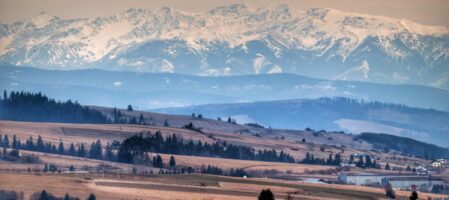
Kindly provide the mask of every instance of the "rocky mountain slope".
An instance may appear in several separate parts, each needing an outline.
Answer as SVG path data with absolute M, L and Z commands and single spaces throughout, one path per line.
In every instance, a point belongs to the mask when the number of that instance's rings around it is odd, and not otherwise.
M 410 21 L 377 16 L 343 12 L 325 8 L 298 10 L 285 5 L 274 5 L 260 8 L 256 8 L 243 4 L 235 4 L 216 8 L 204 13 L 189 13 L 166 7 L 158 9 L 131 9 L 113 16 L 88 19 L 63 19 L 43 13 L 33 18 L 10 24 L 0 24 L 0 62 L 21 66 L 25 65 L 50 69 L 66 69 L 99 68 L 110 70 L 123 70 L 153 72 L 170 72 L 197 75 L 232 75 L 274 73 L 293 73 L 326 79 L 372 81 L 386 83 L 408 83 L 429 85 L 449 89 L 449 32 L 447 27 L 434 27 L 422 25 Z

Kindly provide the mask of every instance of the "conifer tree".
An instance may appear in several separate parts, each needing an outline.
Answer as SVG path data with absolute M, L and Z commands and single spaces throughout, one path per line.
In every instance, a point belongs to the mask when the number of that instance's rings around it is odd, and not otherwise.
M 48 172 L 49 170 L 47 163 L 45 163 L 44 168 L 43 172 L 44 170 L 44 172 Z
M 368 155 L 366 155 L 365 158 L 365 167 L 369 168 L 374 166 L 373 165 L 373 164 L 370 156 Z
M 3 146 L 7 148 L 9 148 L 9 140 L 8 135 L 5 134 L 3 141 Z
M 333 163 L 333 159 L 332 154 L 329 154 L 329 156 L 327 162 L 328 165 L 332 165 Z
M 36 144 L 36 148 L 39 152 L 40 151 L 44 152 L 46 148 L 45 147 L 44 141 L 43 140 L 41 136 L 39 134 L 38 139 Z
M 61 140 L 59 145 L 58 148 L 58 153 L 60 154 L 64 154 L 65 152 L 64 146 L 62 140 Z
M 274 194 L 272 193 L 270 189 L 263 189 L 260 193 L 258 199 L 259 200 L 275 200 Z
M 86 153 L 84 146 L 84 145 L 82 142 L 78 150 L 78 156 L 81 157 L 85 157 Z
M 407 171 L 411 171 L 411 169 L 410 165 L 407 165 L 406 170 Z
M 68 154 L 68 155 L 75 156 L 76 156 L 77 153 L 74 146 L 73 142 L 72 142 L 69 149 Z
M 174 157 L 172 156 L 170 157 L 169 166 L 173 168 L 174 167 L 176 166 L 176 161 Z
M 409 198 L 409 200 L 418 200 L 418 193 L 415 191 L 414 190 Z
M 92 195 L 91 193 L 87 199 L 88 200 L 96 200 L 96 196 L 92 193 Z
M 50 197 L 45 190 L 43 190 L 40 195 L 39 198 L 39 200 L 50 200 Z
M 113 161 L 115 160 L 114 157 L 113 150 L 109 142 L 108 142 L 106 146 L 105 153 L 105 160 Z
M 354 162 L 354 155 L 351 154 L 351 156 L 349 156 L 349 161 L 348 162 L 349 164 L 353 164 Z
M 139 124 L 141 125 L 145 124 L 144 118 L 142 112 L 139 117 Z
M 361 155 L 360 154 L 358 162 L 355 164 L 359 167 L 364 167 L 365 166 L 363 156 Z
M 13 138 L 12 147 L 13 149 L 17 149 L 18 147 L 18 143 L 16 135 L 14 133 Z
M 154 167 L 163 168 L 163 160 L 161 156 L 159 155 L 157 155 L 157 157 L 156 155 L 154 159 L 153 157 L 153 165 Z

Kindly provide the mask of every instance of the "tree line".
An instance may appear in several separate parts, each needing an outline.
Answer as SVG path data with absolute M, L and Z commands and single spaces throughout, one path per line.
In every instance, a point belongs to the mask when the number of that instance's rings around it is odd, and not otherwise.
M 110 123 L 129 124 L 138 124 L 145 125 L 146 123 L 142 114 L 140 114 L 139 118 L 133 117 L 125 117 L 119 109 L 114 108 L 112 112 L 112 118 L 109 118 L 100 111 L 80 105 L 77 101 L 73 102 L 72 100 L 62 101 L 57 101 L 44 95 L 40 92 L 36 93 L 26 92 L 20 91 L 22 92 L 11 91 L 9 94 L 5 89 L 2 96 L 0 99 L 0 108 L 3 112 L 0 112 L 0 119 L 7 120 L 21 121 L 40 122 L 76 123 L 87 123 L 106 124 Z M 133 108 L 129 104 L 127 111 L 132 112 Z
M 183 155 L 188 155 L 210 157 L 215 157 L 248 160 L 254 160 L 276 162 L 285 162 L 294 163 L 295 159 L 290 155 L 283 151 L 277 152 L 274 149 L 270 150 L 256 150 L 250 147 L 229 144 L 226 142 L 214 142 L 210 144 L 206 142 L 204 143 L 200 141 L 195 142 L 191 140 L 186 142 L 175 134 L 170 135 L 164 138 L 158 130 L 155 134 L 147 133 L 145 137 L 143 134 L 133 136 L 124 140 L 121 144 L 118 153 L 118 162 L 131 163 L 136 159 L 143 156 L 147 152 L 161 153 Z
M 231 168 L 230 170 L 226 171 L 218 167 L 210 165 L 206 166 L 208 167 L 203 166 L 200 171 L 201 173 L 206 174 L 221 175 L 228 176 L 241 177 L 245 177 L 243 176 L 249 177 L 249 175 L 244 169 L 240 168 Z
M 84 143 L 79 144 L 77 148 L 76 148 L 74 143 L 71 143 L 68 149 L 64 146 L 64 144 L 61 140 L 58 145 L 49 142 L 45 142 L 43 138 L 39 135 L 36 141 L 31 135 L 25 142 L 20 142 L 22 141 L 13 134 L 12 140 L 6 133 L 3 137 L 0 133 L 0 147 L 7 148 L 12 148 L 16 150 L 20 149 L 25 150 L 57 154 L 65 155 L 82 157 L 86 157 L 94 159 L 104 160 L 108 160 L 112 161 L 116 160 L 114 154 L 112 145 L 108 143 L 105 148 L 104 155 L 103 152 L 103 146 L 100 140 L 95 141 L 91 144 L 89 150 L 85 147 Z
M 71 156 L 84 157 L 94 159 L 128 163 L 146 163 L 151 164 L 155 167 L 164 168 L 163 160 L 159 153 L 182 155 L 188 155 L 237 159 L 295 163 L 295 159 L 290 155 L 282 151 L 278 153 L 275 149 L 269 150 L 256 150 L 250 147 L 234 145 L 224 142 L 204 143 L 200 141 L 195 142 L 191 140 L 186 142 L 175 134 L 164 137 L 158 130 L 155 134 L 147 133 L 144 138 L 143 133 L 126 139 L 121 143 L 116 141 L 105 145 L 99 140 L 92 142 L 89 149 L 83 142 L 77 145 L 73 143 L 67 148 L 61 139 L 58 145 L 45 141 L 40 135 L 35 140 L 31 135 L 24 143 L 15 135 L 11 137 L 6 134 L 3 137 L 0 133 L 0 147 L 18 149 Z M 169 161 L 169 166 L 172 167 L 176 166 L 176 160 L 172 156 Z M 153 158 L 148 157 L 148 152 L 157 153 Z
M 362 156 L 364 155 L 359 155 L 357 161 L 355 161 L 355 159 L 354 155 L 350 155 L 350 157 L 348 163 L 349 164 L 355 164 L 357 167 L 362 168 L 372 168 L 379 169 L 381 168 L 380 164 L 378 164 L 376 160 L 371 158 L 372 157 L 368 155 Z
M 386 153 L 390 150 L 394 150 L 405 153 L 410 155 L 414 155 L 423 158 L 428 159 L 447 158 L 449 154 L 449 149 L 426 143 L 409 138 L 395 136 L 386 134 L 374 133 L 362 133 L 355 138 L 357 138 L 373 144 L 379 148 L 383 148 Z
M 316 157 L 308 152 L 307 152 L 305 157 L 301 162 L 301 163 L 306 164 L 311 164 L 324 165 L 328 165 L 339 166 L 342 161 L 341 155 L 342 154 L 338 153 L 334 156 L 331 154 L 328 155 L 330 156 L 326 159 L 323 159 Z
M 77 101 L 73 102 L 70 100 L 64 101 L 57 101 L 46 96 L 40 93 L 20 92 L 11 91 L 9 94 L 4 89 L 3 96 L 0 100 L 0 119 L 7 120 L 41 122 L 50 122 L 73 123 L 110 123 L 110 120 L 100 112 L 80 105 Z

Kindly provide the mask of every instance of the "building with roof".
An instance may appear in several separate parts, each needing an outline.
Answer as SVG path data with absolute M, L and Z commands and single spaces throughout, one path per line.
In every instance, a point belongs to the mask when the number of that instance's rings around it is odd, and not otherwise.
M 367 185 L 380 186 L 382 182 L 382 179 L 389 175 L 385 174 L 364 173 L 341 173 L 338 177 L 338 179 L 340 183 L 356 185 Z M 398 174 L 393 174 L 396 175 Z
M 431 191 L 433 186 L 436 185 L 444 185 L 446 184 L 444 180 L 439 178 L 426 177 L 422 176 L 417 176 L 413 177 L 385 177 L 382 181 L 382 185 L 391 184 L 392 187 L 396 189 L 407 190 L 429 191 Z

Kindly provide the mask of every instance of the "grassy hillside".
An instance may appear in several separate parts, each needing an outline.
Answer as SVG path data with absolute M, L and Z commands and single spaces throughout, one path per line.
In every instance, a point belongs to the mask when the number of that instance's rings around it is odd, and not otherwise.
M 192 113 L 200 113 L 204 116 L 212 118 L 220 117 L 225 119 L 230 116 L 241 123 L 246 122 L 255 122 L 266 127 L 272 127 L 288 129 L 304 129 L 308 127 L 316 129 L 335 130 L 342 130 L 348 132 L 358 133 L 363 132 L 375 132 L 391 134 L 404 137 L 412 137 L 426 142 L 440 145 L 446 147 L 449 140 L 449 113 L 428 109 L 422 109 L 409 107 L 402 105 L 374 102 L 358 101 L 353 99 L 343 98 L 321 98 L 317 99 L 311 99 L 289 100 L 246 103 L 224 104 L 212 104 L 177 108 L 157 109 L 152 111 L 173 114 L 181 114 L 188 115 Z

